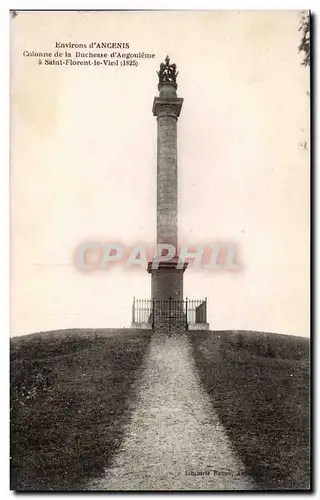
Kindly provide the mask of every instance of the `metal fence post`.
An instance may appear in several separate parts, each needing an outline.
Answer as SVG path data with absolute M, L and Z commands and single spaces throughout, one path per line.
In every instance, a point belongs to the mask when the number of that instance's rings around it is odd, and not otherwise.
M 133 298 L 132 313 L 132 323 L 135 323 L 135 297 Z
M 204 313 L 204 317 L 205 315 L 204 319 L 204 323 L 208 322 L 207 321 L 207 297 L 205 298 Z
M 188 329 L 188 299 L 186 296 L 186 329 Z
M 152 329 L 154 329 L 155 321 L 155 297 L 153 297 L 152 302 Z

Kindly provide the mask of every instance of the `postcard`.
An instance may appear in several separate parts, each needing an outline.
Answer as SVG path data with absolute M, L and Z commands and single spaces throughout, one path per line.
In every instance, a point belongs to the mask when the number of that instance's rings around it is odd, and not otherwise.
M 310 83 L 310 13 L 306 11 L 66 11 L 25 11 L 10 11 L 10 74 L 11 322 L 10 355 L 11 489 L 18 491 L 275 491 L 310 490 Z

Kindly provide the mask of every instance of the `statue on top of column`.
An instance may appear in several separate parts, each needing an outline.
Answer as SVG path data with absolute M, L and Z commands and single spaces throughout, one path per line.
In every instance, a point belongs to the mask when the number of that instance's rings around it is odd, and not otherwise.
M 160 65 L 160 69 L 157 73 L 159 78 L 159 86 L 163 84 L 168 82 L 176 85 L 176 80 L 178 73 L 176 70 L 176 64 L 170 64 L 170 59 L 168 55 L 167 55 L 165 59 L 165 63 L 161 63 Z

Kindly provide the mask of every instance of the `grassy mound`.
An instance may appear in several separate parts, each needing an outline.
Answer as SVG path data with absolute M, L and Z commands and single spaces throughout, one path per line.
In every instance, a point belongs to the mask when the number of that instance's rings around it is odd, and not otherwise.
M 261 489 L 308 489 L 310 480 L 309 461 L 309 340 L 292 336 L 251 332 L 200 332 L 189 332 L 198 371 L 203 384 L 209 394 L 234 448 Z
M 30 335 L 11 339 L 11 490 L 66 490 L 81 489 L 87 480 L 100 475 L 108 465 L 113 454 L 119 446 L 134 394 L 133 382 L 136 378 L 151 335 L 150 331 L 114 330 L 69 330 Z

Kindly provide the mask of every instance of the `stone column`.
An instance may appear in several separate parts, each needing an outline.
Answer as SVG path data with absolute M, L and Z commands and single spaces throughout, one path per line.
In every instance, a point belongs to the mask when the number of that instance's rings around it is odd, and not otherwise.
M 169 243 L 177 247 L 178 228 L 177 223 L 177 195 L 178 191 L 177 178 L 177 113 L 178 109 L 165 102 L 159 102 L 160 99 L 156 100 L 157 106 L 153 113 L 157 113 L 158 131 L 157 158 L 157 243 Z
M 177 250 L 178 238 L 178 220 L 177 143 L 177 123 L 182 107 L 183 99 L 178 97 L 176 92 L 177 86 L 175 79 L 175 65 L 170 65 L 168 57 L 165 64 L 160 65 L 158 90 L 160 95 L 154 98 L 152 113 L 157 117 L 157 244 L 172 244 Z M 183 275 L 186 265 L 181 269 L 176 269 L 178 259 L 176 255 L 171 261 L 161 261 L 158 270 L 153 270 L 151 261 L 148 266 L 148 270 L 152 275 L 152 298 L 158 300 L 171 299 L 183 300 Z

